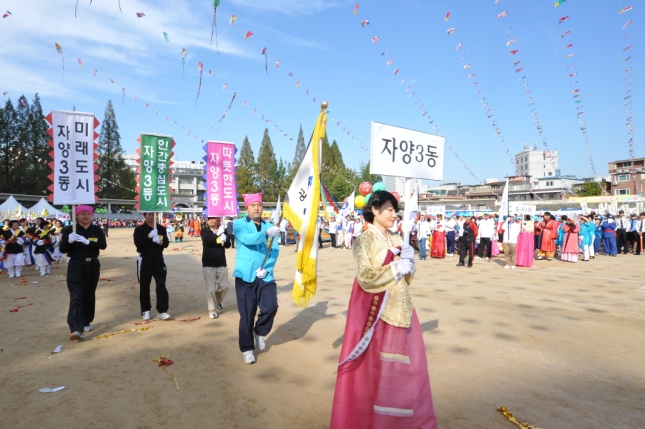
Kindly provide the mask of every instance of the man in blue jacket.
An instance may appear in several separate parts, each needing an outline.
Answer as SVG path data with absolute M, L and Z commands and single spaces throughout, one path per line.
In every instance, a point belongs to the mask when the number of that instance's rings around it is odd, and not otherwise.
M 277 298 L 277 289 L 273 273 L 279 252 L 279 241 L 273 239 L 268 259 L 262 268 L 262 265 L 270 238 L 279 236 L 280 232 L 279 227 L 262 220 L 262 193 L 258 194 L 243 194 L 248 216 L 233 221 L 233 229 L 237 244 L 236 260 L 234 274 L 238 308 L 240 314 L 239 333 L 239 346 L 242 353 L 244 363 L 253 364 L 256 360 L 253 352 L 256 347 L 261 351 L 265 349 L 265 337 L 271 330 L 278 307 Z M 255 318 L 258 305 L 260 310 L 256 323 Z

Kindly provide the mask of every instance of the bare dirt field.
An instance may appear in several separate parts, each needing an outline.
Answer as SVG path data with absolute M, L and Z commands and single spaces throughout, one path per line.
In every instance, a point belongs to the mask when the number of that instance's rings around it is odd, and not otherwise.
M 0 342 L 0 428 L 328 428 L 335 377 L 354 269 L 350 251 L 325 248 L 320 252 L 318 294 L 303 311 L 295 306 L 291 298 L 295 254 L 293 246 L 282 248 L 276 270 L 280 308 L 265 351 L 257 354 L 257 364 L 245 366 L 237 346 L 238 316 L 233 286 L 225 300 L 225 309 L 215 321 L 208 318 L 198 238 L 188 238 L 182 243 L 172 243 L 166 253 L 171 321 L 153 321 L 152 329 L 97 339 L 99 335 L 143 327 L 140 318 L 132 230 L 111 230 L 107 250 L 100 256 L 102 271 L 97 293 L 95 328 L 82 342 L 69 342 L 66 320 L 69 297 L 65 281 L 66 264 L 55 265 L 51 275 L 42 279 L 30 266 L 22 271 L 27 284 L 0 275 L 0 322 L 4 327 Z M 472 269 L 455 267 L 456 259 L 418 261 L 412 295 L 424 333 L 435 407 L 440 429 L 514 428 L 495 408 L 503 404 L 520 420 L 544 429 L 566 428 L 613 429 L 645 427 L 645 258 L 629 255 L 613 258 L 600 256 L 590 262 L 537 261 L 532 269 L 503 270 L 503 257 L 487 262 L 478 260 Z M 166 353 L 175 361 L 169 368 L 180 387 L 152 360 Z M 42 394 L 39 388 L 65 386 L 61 392 Z M 233 271 L 235 252 L 232 248 L 228 254 L 229 274 Z M 61 353 L 51 355 L 57 345 L 63 345 Z M 8 311 L 33 302 L 17 312 Z

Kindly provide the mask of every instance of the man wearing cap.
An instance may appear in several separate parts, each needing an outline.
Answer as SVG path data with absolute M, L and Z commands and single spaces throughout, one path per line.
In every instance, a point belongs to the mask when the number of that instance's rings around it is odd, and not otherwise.
M 207 221 L 207 226 L 200 230 L 203 248 L 202 257 L 203 274 L 207 291 L 207 298 L 208 310 L 210 318 L 214 319 L 218 317 L 217 310 L 223 310 L 223 299 L 229 289 L 228 272 L 225 253 L 225 249 L 231 247 L 231 243 L 226 234 L 224 226 L 221 223 L 221 218 L 208 216 Z
M 23 252 L 23 246 L 26 241 L 26 235 L 19 227 L 19 220 L 11 220 L 8 224 L 9 228 L 1 233 L 6 242 L 5 251 L 7 258 L 3 265 L 7 268 L 9 274 L 9 278 L 20 277 L 25 261 L 25 256 Z
M 94 319 L 95 307 L 95 294 L 100 274 L 100 265 L 98 258 L 100 251 L 106 249 L 107 245 L 104 235 L 100 227 L 92 224 L 94 208 L 84 205 L 78 205 L 75 211 L 77 219 L 76 233 L 73 232 L 73 226 L 68 226 L 62 232 L 62 239 L 60 247 L 61 252 L 68 254 L 69 260 L 67 274 L 67 284 L 70 295 L 70 303 L 67 320 L 71 332 L 69 340 L 79 340 L 84 338 L 84 333 L 93 330 L 91 323 Z
M 253 351 L 256 347 L 261 351 L 265 348 L 265 336 L 270 333 L 278 307 L 277 298 L 277 289 L 273 272 L 279 252 L 279 244 L 277 240 L 273 240 L 266 263 L 262 266 L 268 247 L 269 238 L 279 236 L 280 228 L 262 220 L 262 211 L 263 207 L 262 194 L 243 194 L 247 217 L 234 220 L 234 233 L 238 242 L 234 274 L 238 308 L 240 314 L 239 333 L 239 347 L 243 355 L 243 361 L 247 364 L 252 364 L 256 361 Z M 255 316 L 259 305 L 260 312 L 256 323 Z
M 157 318 L 165 320 L 172 318 L 167 312 L 169 308 L 169 296 L 166 286 L 166 279 L 167 271 L 163 255 L 163 251 L 169 244 L 166 228 L 159 224 L 155 224 L 155 213 L 144 213 L 145 223 L 135 228 L 133 235 L 134 243 L 139 256 L 137 260 L 137 270 L 140 286 L 140 307 L 143 320 L 148 322 L 151 318 L 150 286 L 153 276 L 156 284 L 156 300 Z
M 629 219 L 625 218 L 624 211 L 620 209 L 618 217 L 616 220 L 616 233 L 617 249 L 617 253 L 621 253 L 621 249 L 624 255 L 628 253 L 627 232 L 629 224 Z

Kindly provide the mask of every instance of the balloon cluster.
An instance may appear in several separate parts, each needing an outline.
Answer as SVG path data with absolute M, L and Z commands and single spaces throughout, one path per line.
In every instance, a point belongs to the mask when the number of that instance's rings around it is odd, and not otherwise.
M 362 209 L 369 200 L 373 192 L 386 190 L 386 185 L 382 182 L 378 182 L 372 185 L 368 182 L 362 182 L 359 186 L 359 191 L 361 195 L 355 197 L 354 204 L 356 209 Z M 397 193 L 395 197 L 399 198 Z

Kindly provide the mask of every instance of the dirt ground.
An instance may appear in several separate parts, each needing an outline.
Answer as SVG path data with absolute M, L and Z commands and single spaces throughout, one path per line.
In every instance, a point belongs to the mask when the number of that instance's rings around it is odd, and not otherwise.
M 166 254 L 171 321 L 154 321 L 153 329 L 97 339 L 99 335 L 137 328 L 132 322 L 140 322 L 132 230 L 111 230 L 107 250 L 101 256 L 102 272 L 97 294 L 95 329 L 83 342 L 70 342 L 66 319 L 69 297 L 65 282 L 66 264 L 55 265 L 52 275 L 42 279 L 32 268 L 24 268 L 25 286 L 5 275 L 0 276 L 0 322 L 5 329 L 0 341 L 0 428 L 305 428 L 328 428 L 338 359 L 354 270 L 350 251 L 325 248 L 320 252 L 318 293 L 305 310 L 298 309 L 290 299 L 295 257 L 294 246 L 282 247 L 276 270 L 280 307 L 265 351 L 258 354 L 256 365 L 244 365 L 237 343 L 238 317 L 233 286 L 225 301 L 225 309 L 215 321 L 208 318 L 198 238 L 188 238 L 182 243 L 172 243 Z M 477 261 L 473 269 L 455 267 L 456 259 L 418 261 L 412 296 L 423 328 L 435 407 L 440 429 L 513 428 L 495 409 L 502 404 L 521 420 L 544 429 L 575 427 L 606 429 L 645 427 L 645 367 L 643 355 L 645 340 L 645 269 L 639 256 L 621 256 L 614 258 L 600 256 L 590 262 L 537 261 L 532 269 L 504 270 L 500 256 L 489 262 Z M 168 368 L 177 379 L 181 390 L 153 360 L 166 353 L 175 363 Z M 61 392 L 41 394 L 39 388 L 65 386 Z M 228 251 L 229 273 L 233 270 L 235 250 Z M 64 346 L 60 354 L 50 354 L 58 344 Z M 15 313 L 8 310 L 33 302 Z M 180 319 L 202 318 L 188 323 Z

